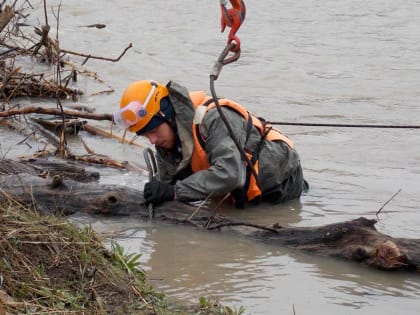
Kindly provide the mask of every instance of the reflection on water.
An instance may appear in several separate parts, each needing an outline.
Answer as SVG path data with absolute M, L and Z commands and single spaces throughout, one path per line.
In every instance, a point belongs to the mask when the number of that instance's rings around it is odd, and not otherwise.
M 280 1 L 276 0 L 256 1 L 247 0 L 247 18 L 239 33 L 243 49 L 240 60 L 224 69 L 216 83 L 217 94 L 239 100 L 250 110 L 273 121 L 373 124 L 418 124 L 420 120 L 419 92 L 420 72 L 419 54 L 420 4 L 417 0 Z M 352 263 L 317 257 L 282 248 L 278 248 L 226 233 L 205 233 L 186 227 L 136 221 L 130 218 L 92 218 L 80 216 L 76 219 L 106 234 L 116 232 L 115 238 L 129 251 L 143 253 L 142 260 L 151 280 L 175 297 L 190 300 L 206 293 L 217 296 L 223 301 L 245 306 L 250 314 L 293 314 L 293 305 L 297 314 L 418 314 L 420 281 L 416 275 L 380 272 Z M 251 207 L 243 211 L 224 206 L 219 211 L 235 218 L 261 224 L 277 223 L 303 226 L 318 225 L 366 216 L 373 217 L 380 207 L 397 191 L 402 190 L 382 211 L 377 227 L 380 231 L 394 236 L 419 238 L 420 221 L 418 184 L 420 171 L 419 130 L 358 129 L 280 126 L 282 131 L 293 139 L 300 154 L 305 175 L 312 188 L 300 201 L 277 206 Z M 85 66 L 98 73 L 106 83 L 99 87 L 83 77 L 78 83 L 86 94 L 79 102 L 96 108 L 97 113 L 113 112 L 118 105 L 121 92 L 130 81 L 148 78 L 163 81 L 176 80 L 192 89 L 208 89 L 210 69 L 225 44 L 226 34 L 219 34 L 219 1 L 147 1 L 126 0 L 122 1 L 75 0 L 62 2 L 60 17 L 60 43 L 64 49 L 116 58 L 130 42 L 134 47 L 116 64 L 91 59 Z M 81 136 L 96 153 L 142 164 L 142 150 L 81 132 Z M 147 177 L 144 173 L 100 170 L 102 183 L 121 184 L 141 189 Z M 14 156 L 27 154 L 26 146 L 15 146 L 23 138 L 2 130 L 8 136 L 1 142 L 0 153 Z M 112 95 L 91 95 L 110 86 L 116 91 Z M 94 23 L 107 24 L 103 30 L 79 27 Z M 108 130 L 107 122 L 91 122 Z M 38 5 L 43 15 L 42 1 L 32 1 L 33 6 Z M 83 148 L 72 148 L 76 152 L 83 152 Z M 47 2 L 58 6 L 59 0 Z M 33 150 L 43 146 L 33 145 Z
M 342 313 L 344 307 L 354 311 L 368 309 L 380 313 L 389 307 L 395 311 L 392 301 L 404 300 L 404 309 L 413 310 L 419 306 L 420 290 L 420 279 L 415 275 L 407 273 L 378 271 L 356 263 L 305 254 L 300 251 L 278 247 L 228 233 L 198 231 L 190 227 L 169 225 L 149 222 L 137 222 L 131 218 L 98 218 L 78 215 L 71 218 L 77 222 L 90 223 L 97 232 L 113 233 L 113 239 L 119 242 L 129 252 L 143 253 L 141 260 L 148 275 L 149 281 L 173 298 L 195 302 L 203 295 L 211 295 L 229 304 L 238 306 L 245 305 L 250 314 L 276 314 L 276 312 L 291 312 L 293 306 L 298 310 Z

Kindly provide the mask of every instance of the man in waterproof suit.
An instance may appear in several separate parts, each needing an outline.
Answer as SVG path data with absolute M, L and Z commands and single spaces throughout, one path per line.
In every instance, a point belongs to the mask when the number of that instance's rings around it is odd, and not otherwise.
M 303 177 L 299 156 L 291 141 L 277 130 L 264 123 L 263 119 L 253 116 L 237 103 L 226 99 L 214 100 L 201 91 L 189 93 L 186 89 L 174 82 L 169 82 L 166 86 L 151 80 L 133 82 L 126 88 L 121 99 L 119 112 L 114 113 L 114 123 L 138 135 L 145 136 L 156 146 L 159 177 L 145 184 L 144 195 L 147 203 L 160 204 L 165 201 L 174 200 L 188 201 L 202 200 L 209 196 L 215 197 L 223 197 L 230 194 L 237 207 L 243 207 L 248 202 L 268 201 L 274 203 L 279 203 L 298 198 L 309 187 Z

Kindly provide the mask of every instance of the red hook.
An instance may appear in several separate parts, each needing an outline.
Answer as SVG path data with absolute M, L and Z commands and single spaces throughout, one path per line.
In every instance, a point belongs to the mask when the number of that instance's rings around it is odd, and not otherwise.
M 240 50 L 240 40 L 236 34 L 236 33 L 245 19 L 246 12 L 246 8 L 243 0 L 229 0 L 233 8 L 227 9 L 226 5 L 228 0 L 220 0 L 221 12 L 221 32 L 223 33 L 226 27 L 227 26 L 231 28 L 230 32 L 229 32 L 227 44 L 231 44 L 232 42 L 236 43 L 234 47 L 230 51 L 236 52 Z

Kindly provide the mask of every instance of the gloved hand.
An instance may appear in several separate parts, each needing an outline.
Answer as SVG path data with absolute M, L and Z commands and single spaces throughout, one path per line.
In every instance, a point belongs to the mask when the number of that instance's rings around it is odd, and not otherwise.
M 175 186 L 157 180 L 153 180 L 145 184 L 144 189 L 144 197 L 147 204 L 151 204 L 158 205 L 166 201 L 174 200 L 175 192 Z

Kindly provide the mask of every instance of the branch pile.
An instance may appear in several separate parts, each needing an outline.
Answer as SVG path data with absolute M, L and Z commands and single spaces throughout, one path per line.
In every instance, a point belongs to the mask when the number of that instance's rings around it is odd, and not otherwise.
M 131 46 L 129 45 L 118 58 L 108 58 L 61 49 L 58 38 L 52 38 L 50 34 L 51 27 L 48 23 L 47 12 L 44 1 L 45 24 L 33 27 L 33 33 L 27 32 L 30 26 L 24 22 L 30 14 L 25 13 L 33 8 L 28 1 L 22 1 L 19 7 L 19 1 L 14 1 L 13 5 L 0 4 L 0 93 L 4 100 L 3 104 L 0 108 L 0 118 L 9 118 L 1 121 L 2 125 L 19 132 L 26 138 L 22 142 L 29 140 L 45 143 L 45 147 L 36 156 L 58 155 L 63 158 L 121 168 L 142 169 L 143 167 L 133 167 L 124 162 L 116 161 L 109 157 L 98 156 L 81 141 L 88 154 L 81 156 L 75 156 L 67 145 L 66 135 L 77 135 L 81 129 L 93 134 L 124 141 L 125 139 L 108 132 L 91 125 L 84 119 L 105 120 L 112 121 L 112 114 L 95 114 L 93 109 L 80 106 L 62 105 L 61 99 L 77 100 L 83 93 L 78 89 L 68 87 L 70 82 L 77 82 L 78 75 L 84 75 L 103 83 L 96 74 L 80 68 L 69 61 L 69 54 L 84 58 L 83 65 L 90 59 L 99 59 L 115 62 L 119 60 Z M 10 101 L 22 96 L 27 97 L 55 98 L 57 104 L 53 107 L 12 105 Z M 16 65 L 23 60 L 24 65 L 31 63 L 40 68 L 39 73 L 23 71 L 24 66 Z M 57 13 L 53 11 L 58 26 L 60 6 Z M 21 119 L 12 119 L 17 116 Z
M 24 13 L 28 10 L 28 2 L 24 1 L 20 7 L 17 7 L 17 1 L 12 5 L 2 5 L 0 11 L 0 91 L 5 101 L 18 97 L 40 97 L 59 98 L 63 99 L 67 98 L 76 99 L 83 94 L 80 90 L 67 87 L 70 79 L 76 79 L 76 70 L 72 69 L 68 70 L 64 68 L 63 54 L 60 54 L 60 50 L 57 39 L 53 39 L 49 36 L 50 28 L 49 24 L 34 28 L 33 34 L 27 34 L 21 29 L 29 27 L 25 24 L 25 19 L 28 15 Z M 18 57 L 30 57 L 35 61 L 52 67 L 50 72 L 36 73 L 28 73 L 22 70 L 21 66 L 16 65 L 16 61 Z M 64 79 L 64 86 L 61 82 L 57 82 L 57 78 L 66 73 L 70 73 Z

